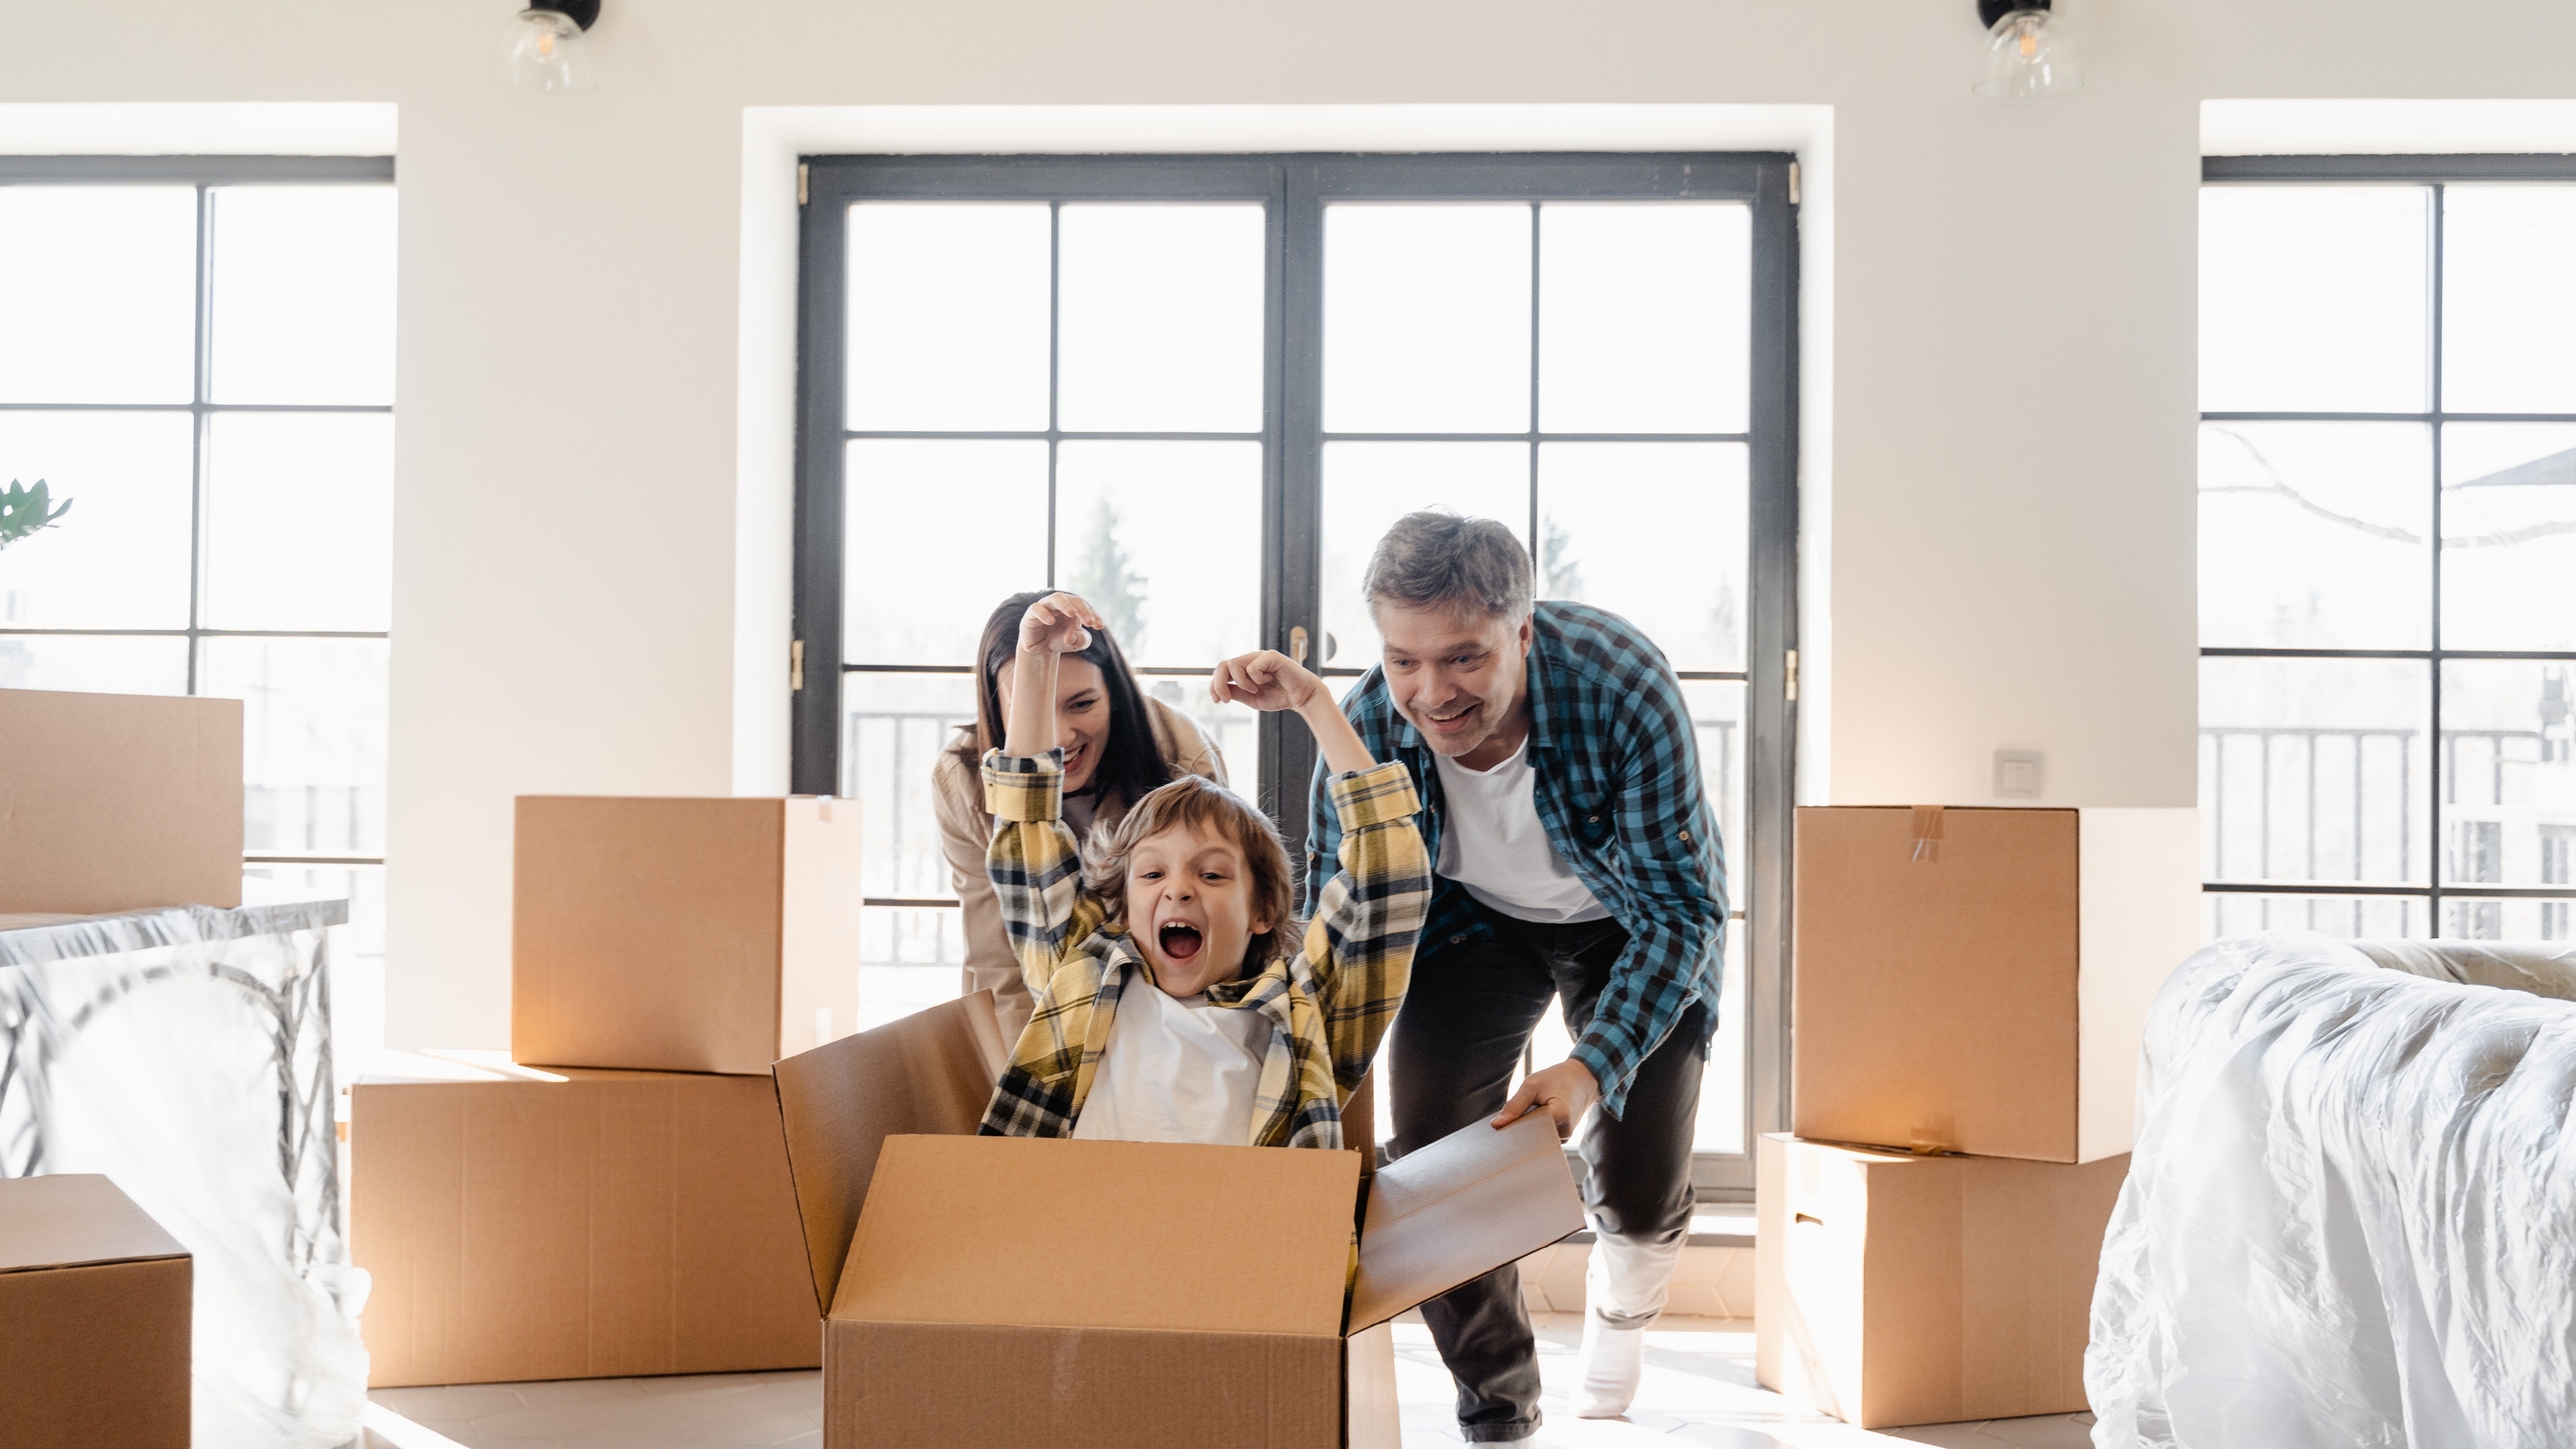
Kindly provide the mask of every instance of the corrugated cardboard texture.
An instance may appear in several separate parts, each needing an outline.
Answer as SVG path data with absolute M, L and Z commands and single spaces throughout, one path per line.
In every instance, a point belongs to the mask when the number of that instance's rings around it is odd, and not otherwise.
M 2079 1002 L 2079 1162 L 2129 1152 L 2135 1131 L 2135 1088 L 2146 1019 L 2154 996 L 2170 973 L 2200 946 L 2201 904 L 2198 813 L 2183 809 L 2087 809 L 2079 812 L 2081 900 Z
M 1379 1169 L 1370 1187 L 1348 1320 L 1353 1331 L 1374 1326 L 1504 1263 L 1517 1260 L 1584 1227 L 1580 1202 L 1550 1118 L 1536 1112 L 1499 1131 L 1479 1121 Z
M 783 830 L 780 923 L 780 1024 L 776 1057 L 832 1043 L 855 1028 L 858 1008 L 857 975 L 862 908 L 860 806 L 854 801 L 799 796 L 780 802 Z
M 230 908 L 240 905 L 243 840 L 242 705 L 234 700 L 0 689 L 0 882 L 0 913 L 90 914 L 190 904 Z
M 783 1060 L 773 1070 L 819 1316 L 828 1310 L 864 1205 L 882 1143 L 890 1135 L 973 1135 L 990 1101 L 1005 1053 L 990 991 L 983 991 Z
M 2079 1411 L 2086 1405 L 2080 1375 L 2100 1242 L 2128 1164 L 2125 1155 L 2081 1166 L 1971 1157 L 1908 1157 L 1769 1136 L 1759 1146 L 1756 1254 L 1756 1370 L 1760 1383 L 1865 1428 Z
M 766 1078 L 569 1070 L 565 1082 L 366 1083 L 352 1090 L 352 1255 L 375 1279 L 363 1320 L 375 1387 L 814 1367 L 819 1341 L 774 1092 Z
M 1391 1327 L 1382 1323 L 1351 1334 L 1345 1341 L 1345 1366 L 1343 1380 L 1345 1449 L 1402 1449 L 1401 1413 Z
M 1315 1335 L 1338 1342 L 1359 1168 L 1353 1154 L 1172 1144 L 977 1137 L 899 1136 L 886 1139 L 830 1316 L 837 1322 L 992 1324 L 1085 1329 L 1147 1329 L 1216 1334 Z
M 783 828 L 778 800 L 522 797 L 517 801 L 514 858 L 512 1056 L 523 1062 L 691 1072 L 763 1072 L 778 1054 Z
M 186 1449 L 190 1442 L 192 1262 L 184 1250 L 103 1176 L 65 1175 L 0 1180 L 0 1444 L 16 1449 Z
M 1331 1449 L 1340 1444 L 1341 1341 L 1334 1336 L 1154 1331 L 1145 1329 L 860 1322 L 836 1318 L 827 1328 L 824 1435 L 827 1446 L 908 1449 L 1022 1445 L 1061 1449 Z M 1276 1157 L 1347 1157 L 1282 1151 Z M 1246 1271 L 1258 1271 L 1258 1256 L 1246 1259 Z
M 1953 809 L 1943 812 L 1938 849 L 1918 859 L 1913 809 L 1817 806 L 1797 812 L 1793 990 L 1793 1128 L 1800 1137 L 2065 1162 L 2078 1158 L 2078 824 L 2072 810 Z

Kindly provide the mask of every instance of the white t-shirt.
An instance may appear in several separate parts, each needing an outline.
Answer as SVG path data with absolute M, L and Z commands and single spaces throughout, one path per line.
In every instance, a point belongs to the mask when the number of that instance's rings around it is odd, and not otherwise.
M 1434 755 L 1445 802 L 1438 873 L 1464 886 L 1474 898 L 1498 912 L 1524 921 L 1555 924 L 1601 920 L 1610 914 L 1565 863 L 1551 843 L 1535 807 L 1535 777 L 1526 737 L 1512 755 L 1487 771 L 1472 770 L 1446 755 Z
M 1077 1139 L 1252 1145 L 1256 1099 L 1272 1026 L 1257 1010 L 1211 1005 L 1204 996 L 1176 1000 L 1136 972 L 1121 990 L 1109 1037 L 1072 1135 Z

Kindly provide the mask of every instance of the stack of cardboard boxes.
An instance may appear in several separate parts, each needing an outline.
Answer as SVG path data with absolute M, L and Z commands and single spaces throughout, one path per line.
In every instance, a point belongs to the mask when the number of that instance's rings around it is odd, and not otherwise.
M 770 1069 L 777 1058 L 846 1036 L 855 1026 L 859 902 L 857 810 L 829 799 L 650 799 L 530 797 L 517 802 L 511 1048 L 507 1062 L 453 1053 L 359 1079 L 351 1101 L 352 1252 L 375 1281 L 363 1318 L 375 1387 L 815 1367 L 821 1343 Z
M 2195 811 L 1822 807 L 1797 812 L 1792 1010 L 1793 1134 L 1763 1137 L 1757 1165 L 1757 1377 L 1764 1384 L 1865 1428 L 2083 1410 L 2082 1360 L 2099 1245 L 2128 1164 L 2137 1055 L 2147 1008 L 2160 982 L 2198 943 L 2197 831 Z

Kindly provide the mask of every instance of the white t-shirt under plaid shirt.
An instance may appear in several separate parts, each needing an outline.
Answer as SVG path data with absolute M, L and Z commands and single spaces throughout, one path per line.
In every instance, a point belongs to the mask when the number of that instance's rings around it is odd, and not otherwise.
M 1072 1136 L 1078 1139 L 1253 1145 L 1260 1078 L 1273 1027 L 1258 1011 L 1214 1005 L 1203 995 L 1177 1000 L 1135 974 L 1128 984 Z

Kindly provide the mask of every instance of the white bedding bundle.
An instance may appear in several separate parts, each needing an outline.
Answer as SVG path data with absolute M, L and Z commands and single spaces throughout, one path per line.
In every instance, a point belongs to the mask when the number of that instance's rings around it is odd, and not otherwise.
M 2576 1083 L 2576 947 L 2566 943 L 2346 943 L 2302 932 L 2221 941 L 2190 958 L 2160 990 L 2146 1032 L 2135 1159 L 2105 1242 L 2085 1374 L 2100 1446 L 2175 1446 L 2179 1449 L 2532 1449 L 2576 1443 L 2576 1141 L 2566 1132 Z

